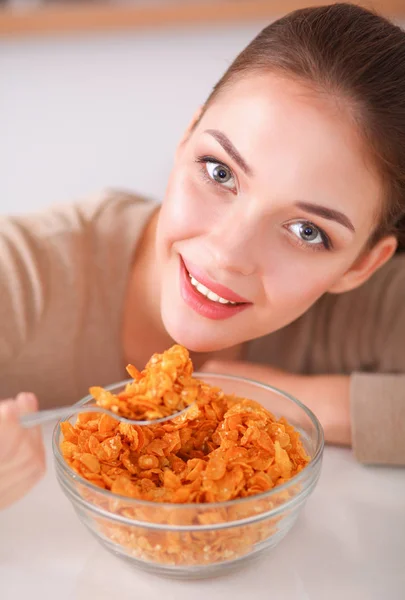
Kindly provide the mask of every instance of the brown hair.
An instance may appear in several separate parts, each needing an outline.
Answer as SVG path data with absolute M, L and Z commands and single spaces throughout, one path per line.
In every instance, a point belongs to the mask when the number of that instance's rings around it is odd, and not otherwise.
M 218 94 L 243 75 L 266 70 L 275 71 L 299 78 L 324 91 L 342 97 L 350 102 L 368 151 L 384 183 L 386 201 L 378 224 L 370 239 L 372 244 L 385 235 L 393 233 L 398 236 L 400 247 L 405 250 L 405 32 L 386 19 L 370 11 L 353 4 L 341 3 L 331 5 L 297 10 L 270 24 L 240 53 L 214 88 L 204 107 L 203 113 Z

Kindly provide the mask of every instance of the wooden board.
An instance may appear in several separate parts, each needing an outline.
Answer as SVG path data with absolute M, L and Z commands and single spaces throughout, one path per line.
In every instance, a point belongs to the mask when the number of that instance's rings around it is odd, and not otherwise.
M 309 6 L 333 3 L 333 0 L 314 1 L 305 0 L 191 0 L 167 0 L 159 4 L 144 5 L 134 4 L 112 5 L 93 2 L 89 3 L 48 5 L 31 9 L 14 9 L 5 7 L 0 9 L 0 36 L 4 37 L 15 36 L 60 34 L 64 33 L 132 30 L 149 28 L 188 25 L 203 25 L 219 23 L 233 23 L 274 18 L 295 9 Z M 389 17 L 398 18 L 405 18 L 405 0 L 364 0 L 361 4 L 373 7 Z

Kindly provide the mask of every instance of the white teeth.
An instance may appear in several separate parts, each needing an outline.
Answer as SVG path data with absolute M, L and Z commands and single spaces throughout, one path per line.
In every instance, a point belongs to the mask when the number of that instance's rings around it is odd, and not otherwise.
M 209 292 L 208 288 L 207 288 L 203 285 L 199 283 L 198 283 L 196 287 L 197 289 L 202 295 L 207 296 Z
M 193 276 L 189 274 L 191 284 L 203 295 L 213 302 L 218 302 L 222 304 L 229 304 L 233 305 L 237 303 L 229 301 L 219 296 L 215 293 L 202 284 L 197 281 Z

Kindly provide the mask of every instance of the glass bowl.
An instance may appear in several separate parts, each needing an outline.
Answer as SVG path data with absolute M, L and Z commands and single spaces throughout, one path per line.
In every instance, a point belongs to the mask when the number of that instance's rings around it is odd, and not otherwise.
M 245 498 L 225 502 L 176 504 L 145 501 L 117 495 L 100 488 L 83 478 L 66 463 L 60 451 L 62 436 L 59 422 L 55 428 L 53 438 L 53 449 L 57 477 L 62 489 L 71 502 L 79 518 L 102 545 L 116 555 L 145 570 L 161 575 L 187 579 L 213 577 L 241 567 L 277 545 L 291 529 L 307 499 L 314 489 L 320 474 L 324 442 L 321 425 L 313 413 L 295 398 L 273 387 L 235 376 L 194 373 L 196 377 L 215 387 L 220 387 L 224 392 L 257 401 L 279 418 L 283 416 L 300 432 L 302 441 L 311 461 L 308 466 L 287 482 L 266 492 Z M 121 392 L 127 381 L 107 387 L 115 393 Z M 90 395 L 77 403 L 84 406 L 94 399 Z M 74 424 L 76 415 L 68 419 Z

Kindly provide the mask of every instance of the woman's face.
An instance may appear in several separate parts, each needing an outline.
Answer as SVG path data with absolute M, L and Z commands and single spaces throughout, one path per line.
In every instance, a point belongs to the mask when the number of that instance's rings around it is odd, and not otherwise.
M 209 351 L 232 346 L 270 333 L 295 320 L 326 292 L 340 292 L 360 284 L 353 275 L 354 264 L 369 236 L 378 213 L 381 192 L 380 183 L 366 163 L 357 132 L 342 108 L 329 97 L 321 97 L 298 82 L 272 74 L 247 77 L 237 82 L 215 99 L 196 127 L 179 145 L 159 219 L 157 238 L 157 257 L 160 276 L 161 313 L 165 327 L 172 338 L 194 351 Z

